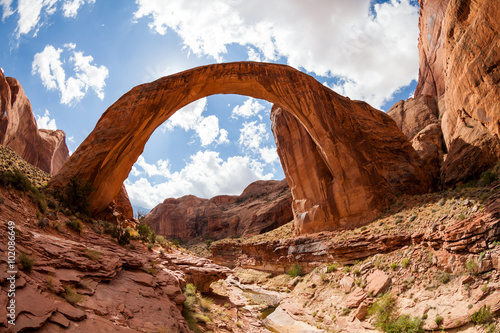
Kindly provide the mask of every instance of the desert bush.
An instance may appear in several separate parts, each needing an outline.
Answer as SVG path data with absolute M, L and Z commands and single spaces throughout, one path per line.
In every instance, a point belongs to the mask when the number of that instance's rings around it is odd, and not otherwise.
M 76 219 L 71 220 L 66 221 L 67 226 L 75 231 L 80 234 L 83 232 L 83 224 L 80 220 Z
M 117 239 L 119 245 L 126 245 L 130 243 L 130 235 L 129 231 L 125 229 L 120 225 L 119 225 L 115 227 L 111 236 Z
M 137 226 L 137 230 L 142 241 L 146 242 L 150 236 L 152 232 L 151 228 L 147 225 L 143 223 L 142 223 Z
M 423 323 L 422 319 L 417 317 L 411 318 L 410 316 L 406 315 L 397 316 L 395 300 L 394 296 L 390 293 L 386 293 L 370 306 L 369 310 L 369 314 L 375 316 L 374 323 L 376 327 L 385 332 L 392 333 L 423 333 L 424 331 L 422 327 Z
M 19 260 L 22 266 L 22 268 L 21 269 L 27 272 L 31 272 L 33 267 L 35 263 L 35 261 L 31 256 L 24 252 L 21 252 L 19 256 Z
M 498 177 L 497 173 L 492 170 L 487 170 L 489 171 L 486 171 L 481 175 L 480 180 L 479 182 L 481 186 L 487 186 L 498 179 Z
M 27 193 L 33 201 L 37 206 L 39 210 L 43 213 L 47 210 L 47 205 L 44 196 L 40 192 L 37 187 L 34 186 L 30 180 L 24 173 L 17 169 L 15 169 L 12 171 L 9 170 L 0 172 L 0 184 L 6 187 L 11 187 L 17 190 Z
M 54 190 L 54 197 L 59 199 L 60 203 L 74 213 L 80 213 L 88 217 L 90 214 L 88 199 L 89 194 L 95 189 L 92 186 L 88 181 L 79 179 L 73 176 L 62 189 L 59 188 Z
M 83 301 L 84 300 L 84 296 L 78 293 L 74 288 L 68 287 L 67 286 L 65 294 L 65 298 L 70 304 L 74 305 Z
M 403 268 L 407 268 L 409 266 L 410 262 L 408 258 L 403 258 L 402 263 L 401 263 Z
M 466 271 L 471 274 L 477 274 L 478 270 L 478 266 L 477 262 L 473 259 L 472 258 L 468 260 L 467 261 L 465 265 L 466 267 Z
M 293 265 L 290 270 L 286 273 L 292 277 L 302 276 L 303 275 L 302 268 L 301 266 L 296 264 L 297 265 Z
M 490 323 L 493 319 L 493 317 L 490 306 L 486 305 L 483 305 L 479 310 L 475 312 L 469 317 L 469 321 L 477 325 L 480 324 L 485 324 Z
M 332 264 L 330 264 L 327 268 L 327 273 L 329 273 L 337 271 L 338 267 L 338 265 L 334 263 Z
M 441 326 L 442 322 L 443 323 L 444 318 L 440 315 L 438 315 L 437 317 L 436 315 L 435 322 L 438 327 Z

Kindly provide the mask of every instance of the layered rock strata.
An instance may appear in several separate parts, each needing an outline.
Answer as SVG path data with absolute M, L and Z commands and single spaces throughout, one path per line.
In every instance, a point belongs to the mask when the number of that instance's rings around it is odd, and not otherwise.
M 300 265 L 305 272 L 309 272 L 322 263 L 339 262 L 345 264 L 351 264 L 379 253 L 387 253 L 411 245 L 425 246 L 446 253 L 439 265 L 446 266 L 454 273 L 461 273 L 465 266 L 466 254 L 472 254 L 477 255 L 486 250 L 500 238 L 500 199 L 498 195 L 488 204 L 483 213 L 472 213 L 478 210 L 477 206 L 469 208 L 470 218 L 464 219 L 448 218 L 432 219 L 425 223 L 419 222 L 428 227 L 413 231 L 403 231 L 387 233 L 374 233 L 367 229 L 349 237 L 342 236 L 337 233 L 324 232 L 309 236 L 241 243 L 231 242 L 220 242 L 211 246 L 211 258 L 217 263 L 231 267 L 238 266 L 276 273 L 288 272 L 295 265 Z M 479 269 L 489 270 L 493 264 L 496 269 L 500 269 L 500 262 L 498 257 Z
M 158 235 L 185 240 L 201 237 L 215 239 L 237 236 L 249 236 L 263 233 L 290 222 L 293 218 L 291 203 L 292 199 L 290 191 L 285 180 L 281 181 L 258 181 L 249 185 L 240 196 L 221 195 L 210 199 L 202 199 L 191 195 L 182 197 L 177 199 L 171 198 L 158 205 L 146 216 L 145 221 Z

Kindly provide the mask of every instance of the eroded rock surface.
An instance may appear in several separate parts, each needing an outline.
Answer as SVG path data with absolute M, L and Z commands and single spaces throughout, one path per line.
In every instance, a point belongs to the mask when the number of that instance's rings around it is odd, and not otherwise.
M 500 7 L 497 3 L 485 0 L 476 1 L 464 0 L 441 1 L 433 0 L 420 0 L 420 12 L 419 25 L 420 31 L 419 44 L 420 64 L 419 79 L 414 98 L 399 102 L 388 112 L 396 121 L 426 164 L 436 184 L 447 187 L 466 182 L 492 167 L 500 159 L 500 90 L 499 86 L 500 78 L 500 55 L 498 51 L 500 43 L 500 25 L 497 18 L 500 14 Z M 436 140 L 442 136 L 442 143 Z M 434 124 L 432 128 L 425 127 Z
M 16 254 L 26 253 L 34 262 L 31 272 L 21 269 L 20 260 L 16 260 L 18 271 L 16 278 L 16 326 L 8 325 L 6 315 L 0 317 L 0 332 L 17 332 L 27 330 L 38 330 L 42 332 L 94 332 L 98 326 L 100 332 L 150 332 L 164 330 L 175 332 L 191 332 L 181 313 L 182 305 L 186 299 L 181 290 L 188 283 L 194 283 L 200 290 L 207 291 L 212 282 L 225 277 L 231 272 L 228 268 L 219 266 L 207 259 L 195 257 L 172 248 L 164 251 L 149 250 L 145 245 L 135 241 L 135 249 L 121 246 L 109 237 L 95 232 L 86 225 L 81 235 L 63 225 L 69 219 L 61 213 L 55 213 L 47 226 L 41 228 L 34 218 L 36 209 L 27 197 L 14 191 L 9 192 L 1 187 L 2 205 L 0 212 L 2 230 L 7 231 L 7 220 L 15 221 L 17 233 L 16 240 Z M 7 258 L 7 232 L 2 232 L 0 238 L 0 304 L 7 304 L 8 277 Z M 81 296 L 77 298 L 69 297 L 68 287 Z
M 291 203 L 292 199 L 288 184 L 284 181 L 258 181 L 249 185 L 240 196 L 221 195 L 210 199 L 204 199 L 191 195 L 182 197 L 177 199 L 171 198 L 158 205 L 146 216 L 145 221 L 158 235 L 162 235 L 168 238 L 177 238 L 183 240 L 187 240 L 199 237 L 217 239 L 235 236 L 246 236 L 260 234 L 278 227 L 293 220 Z
M 0 143 L 11 148 L 20 155 L 23 159 L 48 173 L 53 175 L 58 172 L 69 157 L 69 151 L 65 142 L 65 133 L 60 130 L 39 130 L 35 120 L 30 102 L 25 94 L 23 89 L 19 82 L 15 79 L 10 77 L 6 78 L 0 69 Z

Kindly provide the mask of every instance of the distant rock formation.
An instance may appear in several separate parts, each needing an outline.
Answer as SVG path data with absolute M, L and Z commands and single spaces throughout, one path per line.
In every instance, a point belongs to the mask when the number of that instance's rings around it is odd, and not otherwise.
M 69 151 L 65 142 L 65 133 L 60 130 L 53 131 L 44 129 L 39 130 L 34 117 L 29 99 L 27 98 L 21 85 L 16 79 L 9 77 L 6 78 L 0 69 L 0 144 L 10 147 L 28 162 L 38 167 L 49 174 L 53 175 L 58 172 L 69 157 Z
M 331 230 L 368 223 L 382 211 L 397 193 L 420 193 L 428 191 L 430 182 L 428 176 L 421 168 L 421 159 L 390 117 L 363 102 L 353 101 L 337 94 L 307 74 L 285 65 L 249 62 L 237 62 L 202 66 L 162 78 L 153 82 L 137 86 L 124 95 L 103 114 L 95 128 L 50 183 L 52 187 L 62 186 L 73 176 L 90 181 L 96 189 L 90 196 L 89 200 L 93 214 L 102 211 L 117 194 L 153 131 L 179 109 L 200 98 L 215 94 L 233 93 L 264 99 L 276 104 L 292 116 L 304 129 L 321 159 L 325 170 L 325 185 L 320 191 L 334 200 L 328 207 L 316 204 L 314 200 L 308 203 L 294 202 L 294 208 L 301 208 L 293 215 L 302 217 L 295 220 L 297 234 L 317 232 L 326 229 Z M 308 176 L 318 165 L 311 166 L 301 165 L 307 170 L 297 173 L 296 181 L 305 189 L 310 181 Z
M 420 0 L 419 39 L 420 66 L 419 79 L 414 98 L 396 104 L 388 113 L 397 123 L 424 161 L 433 178 L 435 186 L 452 186 L 478 176 L 497 162 L 500 158 L 500 71 L 499 67 L 500 61 L 500 25 L 497 20 L 500 15 L 500 7 L 498 3 L 485 0 L 476 1 L 464 0 Z
M 185 196 L 177 199 L 171 198 L 156 206 L 146 217 L 145 222 L 149 224 L 157 234 L 172 238 L 177 238 L 181 240 L 187 240 L 199 237 L 218 239 L 234 236 L 249 236 L 263 233 L 278 227 L 293 220 L 293 216 L 291 204 L 292 197 L 286 181 L 258 181 L 249 185 L 240 196 L 220 195 L 207 200 L 191 195 Z

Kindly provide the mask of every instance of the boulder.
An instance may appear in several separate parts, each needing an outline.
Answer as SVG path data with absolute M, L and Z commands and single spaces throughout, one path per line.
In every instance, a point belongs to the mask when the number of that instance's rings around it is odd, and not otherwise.
M 375 270 L 374 272 L 367 276 L 367 286 L 366 288 L 367 292 L 372 294 L 372 296 L 376 296 L 381 293 L 387 290 L 391 283 L 391 279 L 384 271 L 380 270 Z

